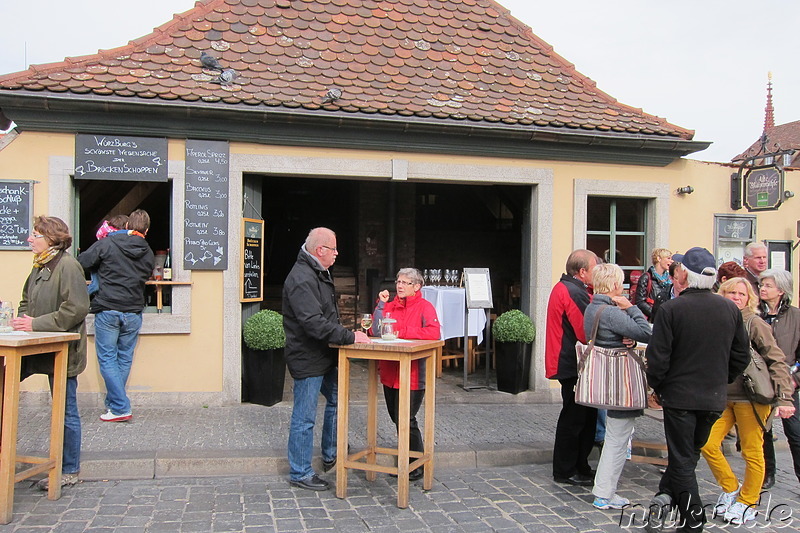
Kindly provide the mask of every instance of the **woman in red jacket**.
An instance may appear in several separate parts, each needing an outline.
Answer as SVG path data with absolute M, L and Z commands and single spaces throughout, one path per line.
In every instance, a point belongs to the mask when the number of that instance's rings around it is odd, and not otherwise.
M 388 290 L 381 291 L 378 295 L 378 303 L 374 311 L 373 335 L 377 335 L 381 318 L 389 316 L 397 322 L 393 325 L 399 339 L 439 340 L 441 336 L 439 322 L 434 306 L 422 297 L 420 290 L 424 282 L 422 274 L 416 268 L 403 268 L 398 273 L 396 279 L 396 297 L 389 302 L 390 295 Z M 418 359 L 411 362 L 410 421 L 410 450 L 420 452 L 424 451 L 422 436 L 416 417 L 424 397 L 425 377 L 425 368 Z M 394 424 L 398 426 L 399 382 L 399 361 L 378 361 L 378 367 L 388 412 Z M 423 468 L 417 468 L 408 475 L 411 480 L 419 479 L 423 474 Z

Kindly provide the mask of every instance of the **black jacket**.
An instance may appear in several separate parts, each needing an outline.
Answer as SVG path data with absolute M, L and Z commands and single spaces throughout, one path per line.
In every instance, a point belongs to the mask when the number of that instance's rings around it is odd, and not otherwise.
M 654 271 L 652 266 L 639 278 L 636 290 L 636 305 L 648 319 L 652 323 L 659 308 L 662 304 L 670 299 L 671 283 L 665 283 L 659 280 Z M 648 292 L 648 282 L 651 286 Z
M 706 290 L 689 288 L 683 291 L 679 296 L 663 304 L 658 312 L 646 353 L 648 383 L 659 395 L 663 406 L 676 409 L 714 411 L 722 411 L 726 408 L 727 387 L 745 368 L 749 361 L 749 340 L 743 324 L 742 314 L 733 302 Z
M 154 254 L 146 240 L 140 236 L 123 232 L 115 232 L 98 241 L 78 256 L 78 260 L 86 271 L 96 270 L 99 277 L 99 290 L 91 301 L 90 312 L 95 313 L 109 310 L 133 313 L 141 312 L 145 305 L 145 284 L 151 275 L 154 267 Z
M 355 333 L 344 328 L 340 323 L 333 280 L 328 270 L 324 270 L 312 256 L 301 249 L 296 262 L 284 282 L 282 307 L 286 337 L 286 343 L 284 354 L 291 376 L 295 379 L 321 376 L 337 365 L 337 351 L 328 344 L 352 344 L 355 340 Z

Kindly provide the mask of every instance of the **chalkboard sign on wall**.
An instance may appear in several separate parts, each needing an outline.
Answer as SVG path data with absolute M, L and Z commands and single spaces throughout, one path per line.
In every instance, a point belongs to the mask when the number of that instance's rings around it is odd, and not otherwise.
M 166 182 L 168 178 L 167 161 L 167 138 L 128 137 L 94 134 L 77 134 L 76 138 L 75 179 L 99 179 L 130 181 L 155 181 Z
M 263 301 L 263 220 L 244 218 L 242 229 L 242 254 L 240 284 L 241 282 L 241 302 L 247 302 Z
M 229 144 L 223 141 L 186 140 L 184 219 L 184 249 L 183 268 L 189 270 L 227 270 L 229 166 Z
M 27 239 L 31 232 L 33 192 L 33 181 L 22 181 L 0 180 L 0 249 L 10 250 L 17 249 L 30 249 Z

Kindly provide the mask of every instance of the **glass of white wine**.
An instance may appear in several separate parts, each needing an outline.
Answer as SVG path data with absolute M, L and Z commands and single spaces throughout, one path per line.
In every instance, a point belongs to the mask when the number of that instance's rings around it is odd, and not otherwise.
M 369 331 L 371 327 L 373 322 L 373 318 L 371 314 L 363 314 L 360 321 L 361 327 L 364 330 L 365 334 L 369 335 Z

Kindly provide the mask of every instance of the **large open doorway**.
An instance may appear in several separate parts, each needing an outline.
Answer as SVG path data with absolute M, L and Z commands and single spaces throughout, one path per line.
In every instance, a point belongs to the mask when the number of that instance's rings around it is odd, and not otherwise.
M 265 220 L 265 299 L 261 307 L 280 310 L 282 285 L 309 230 L 317 226 L 328 226 L 338 234 L 339 257 L 332 270 L 337 283 L 343 322 L 347 327 L 354 327 L 357 313 L 372 311 L 376 289 L 381 280 L 392 279 L 397 269 L 407 266 L 461 270 L 465 267 L 487 267 L 491 271 L 496 313 L 520 306 L 520 293 L 523 227 L 526 207 L 530 204 L 531 187 L 516 185 L 481 185 L 372 181 L 264 176 L 261 180 L 261 214 Z

